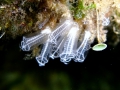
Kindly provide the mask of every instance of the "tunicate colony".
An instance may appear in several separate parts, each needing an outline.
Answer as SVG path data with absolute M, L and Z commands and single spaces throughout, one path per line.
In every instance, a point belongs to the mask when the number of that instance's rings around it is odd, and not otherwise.
M 41 50 L 39 55 L 36 57 L 37 63 L 38 61 L 39 66 L 45 66 L 46 62 L 47 64 L 49 60 L 49 58 L 55 59 L 56 58 L 60 58 L 60 61 L 64 63 L 64 64 L 68 64 L 71 60 L 74 60 L 76 62 L 83 62 L 85 59 L 86 54 L 85 54 L 90 48 L 89 37 L 90 39 L 91 33 L 89 31 L 85 31 L 81 42 L 79 39 L 81 31 L 79 27 L 78 23 L 74 22 L 72 19 L 68 19 L 64 18 L 65 19 L 61 19 L 61 20 L 58 25 L 59 26 L 56 26 L 55 30 L 51 30 L 49 26 L 46 26 L 46 28 L 36 35 L 31 37 L 26 37 L 24 36 L 22 41 L 21 44 L 21 49 L 24 51 L 29 51 L 33 49 L 35 45 L 36 46 L 39 46 L 41 43 L 42 47 L 42 50 Z

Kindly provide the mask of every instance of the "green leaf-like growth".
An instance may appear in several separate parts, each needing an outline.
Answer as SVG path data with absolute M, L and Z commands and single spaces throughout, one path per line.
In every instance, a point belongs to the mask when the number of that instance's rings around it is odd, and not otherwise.
M 77 19 L 83 18 L 85 15 L 82 10 L 78 9 L 74 12 L 74 18 Z
M 78 1 L 78 5 L 77 8 L 83 10 L 84 9 L 83 0 L 79 0 L 81 1 Z
M 77 5 L 73 5 L 71 10 L 73 11 L 73 15 L 75 19 L 79 19 L 84 18 L 85 14 L 86 11 L 92 9 L 96 8 L 96 7 L 95 3 L 93 3 L 87 6 L 85 6 L 83 2 L 85 1 L 83 0 L 77 0 L 79 1 L 75 4 Z
M 86 7 L 87 10 L 91 9 L 95 9 L 96 8 L 96 4 L 94 3 L 91 4 Z
M 92 50 L 97 51 L 101 51 L 107 48 L 107 45 L 103 43 L 101 43 L 94 45 L 92 48 Z
M 75 5 L 77 6 L 73 6 L 73 9 L 72 9 L 74 13 L 74 15 L 73 15 L 75 19 L 79 19 L 84 17 L 85 15 L 83 12 L 83 11 L 85 8 L 83 4 L 83 0 L 79 0 L 77 4 Z

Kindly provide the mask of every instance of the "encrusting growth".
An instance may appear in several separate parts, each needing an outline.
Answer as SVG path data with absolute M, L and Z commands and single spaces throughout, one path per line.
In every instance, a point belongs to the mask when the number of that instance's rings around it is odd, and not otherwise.
M 61 10 L 62 14 L 61 13 L 61 18 L 59 22 L 56 26 L 54 30 L 49 30 L 51 29 L 45 28 L 45 29 L 41 31 L 41 33 L 35 36 L 28 38 L 23 37 L 23 41 L 21 42 L 21 46 L 22 50 L 27 51 L 31 50 L 32 49 L 31 47 L 37 44 L 38 45 L 42 44 L 43 45 L 42 49 L 40 53 L 36 58 L 36 59 L 39 64 L 39 66 L 45 66 L 45 65 L 49 60 L 49 58 L 53 58 L 52 59 L 60 57 L 60 61 L 64 63 L 64 64 L 68 64 L 72 59 L 76 62 L 83 62 L 85 59 L 84 55 L 85 51 L 90 50 L 86 47 L 88 47 L 90 43 L 88 43 L 89 41 L 90 36 L 90 32 L 89 31 L 85 31 L 85 37 L 81 37 L 84 38 L 84 39 L 80 45 L 79 42 L 79 38 L 81 31 L 81 30 L 77 22 L 74 21 L 71 13 L 68 7 L 65 5 L 61 3 L 57 3 L 57 4 L 59 8 L 57 9 L 58 11 Z M 48 31 L 52 31 L 48 33 L 47 31 Z M 42 32 L 46 31 L 45 33 Z M 44 38 L 47 37 L 47 39 Z
M 81 20 L 82 22 L 86 28 L 85 29 L 85 30 L 83 29 L 84 27 L 80 25 L 80 23 L 76 18 L 74 19 L 71 12 L 69 7 L 64 3 L 58 2 L 60 3 L 55 2 L 57 3 L 51 3 L 51 6 L 48 7 L 51 8 L 55 12 L 60 15 L 59 23 L 56 23 L 56 25 L 53 29 L 51 28 L 50 27 L 48 23 L 43 30 L 42 29 L 41 33 L 35 36 L 28 38 L 23 37 L 23 42 L 22 40 L 21 46 L 22 50 L 27 51 L 34 49 L 31 47 L 42 44 L 42 48 L 38 56 L 36 56 L 36 59 L 39 64 L 39 66 L 45 66 L 46 62 L 47 64 L 49 60 L 49 58 L 55 59 L 56 58 L 60 58 L 60 61 L 64 63 L 65 64 L 67 64 L 72 60 L 76 62 L 82 62 L 84 61 L 86 56 L 86 52 L 90 49 L 91 44 L 96 37 L 98 38 L 98 42 L 101 43 L 104 41 L 99 42 L 101 37 L 100 30 L 100 23 L 101 25 L 102 27 L 108 25 L 110 21 L 109 22 L 109 18 L 106 18 L 104 15 L 102 19 L 101 18 L 102 22 L 101 24 L 99 18 L 98 12 L 93 16 L 90 14 L 83 18 L 82 16 Z M 94 30 L 95 33 L 95 29 L 97 29 L 96 35 L 95 37 L 92 31 Z M 93 7 L 91 12 L 95 12 L 97 10 L 95 9 Z M 100 51 L 100 50 L 96 49 L 94 45 L 93 50 L 97 51 L 97 50 Z M 96 20 L 97 23 L 93 22 L 92 18 L 93 19 L 97 19 Z M 42 26 L 39 24 L 38 28 L 40 29 Z M 83 6 L 84 6 L 84 4 L 82 0 L 81 1 Z M 83 13 L 86 14 L 88 13 L 87 9 L 86 12 Z M 94 23 L 94 28 L 89 28 L 93 26 Z M 83 8 L 79 8 L 82 9 L 86 7 L 84 7 Z M 47 22 L 45 21 L 44 21 L 45 23 Z M 91 38 L 94 37 L 93 39 Z M 80 19 L 79 17 L 78 19 Z M 67 3 L 68 5 L 68 2 Z
M 40 67 L 41 66 L 45 66 L 45 64 L 49 62 L 49 58 L 54 59 L 59 58 L 62 63 L 67 64 L 72 60 L 75 62 L 84 62 L 85 59 L 87 55 L 87 52 L 92 48 L 92 50 L 97 51 L 101 51 L 107 48 L 107 44 L 104 43 L 108 40 L 106 39 L 107 33 L 110 31 L 104 30 L 107 25 L 108 27 L 111 23 L 111 16 L 114 16 L 113 21 L 117 23 L 118 24 L 120 23 L 120 1 L 118 0 L 106 0 L 108 1 L 100 0 L 26 0 L 22 1 L 12 0 L 10 4 L 1 4 L 0 7 L 0 21 L 1 19 L 0 28 L 0 39 L 4 38 L 4 35 L 10 35 L 14 38 L 18 35 L 23 36 L 23 39 L 22 39 L 20 48 L 24 51 L 31 51 L 33 52 L 33 56 L 37 61 Z M 115 29 L 120 26 L 118 25 L 116 26 L 118 27 L 113 27 L 114 33 L 119 34 L 120 34 L 119 28 L 118 30 Z M 96 39 L 98 43 L 92 47 L 91 48 L 91 45 L 94 41 Z

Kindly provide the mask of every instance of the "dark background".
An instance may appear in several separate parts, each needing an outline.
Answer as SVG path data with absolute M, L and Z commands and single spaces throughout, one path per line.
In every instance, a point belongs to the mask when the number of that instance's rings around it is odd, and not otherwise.
M 0 42 L 1 46 L 0 47 L 0 90 L 120 90 L 120 73 L 119 75 L 120 69 L 120 62 L 119 64 L 120 56 L 120 45 L 115 46 L 115 47 L 108 45 L 108 48 L 103 51 L 97 52 L 90 49 L 87 56 L 85 61 L 82 63 L 77 63 L 73 61 L 72 61 L 67 65 L 61 63 L 59 59 L 51 60 L 43 67 L 39 67 L 38 64 L 35 59 L 31 60 L 23 60 L 23 58 L 26 52 L 23 52 L 20 48 L 20 39 L 15 39 L 17 40 L 1 41 Z

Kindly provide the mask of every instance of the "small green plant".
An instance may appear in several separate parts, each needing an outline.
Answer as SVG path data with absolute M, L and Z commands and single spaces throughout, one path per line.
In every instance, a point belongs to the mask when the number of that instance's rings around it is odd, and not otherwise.
M 86 11 L 91 9 L 95 9 L 96 7 L 95 3 L 92 3 L 88 5 L 84 5 L 84 0 L 78 0 L 74 6 L 73 4 L 71 9 L 73 13 L 73 17 L 76 19 L 79 19 L 84 18 L 85 14 L 86 16 Z

